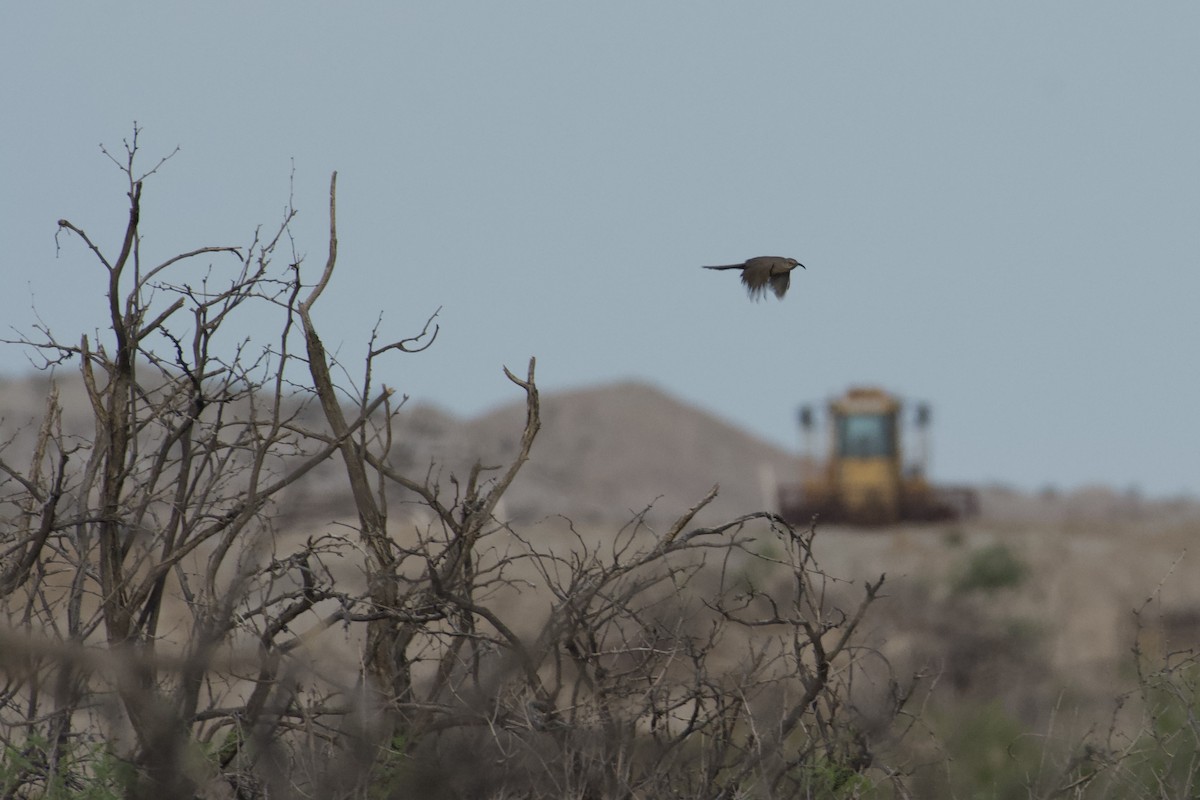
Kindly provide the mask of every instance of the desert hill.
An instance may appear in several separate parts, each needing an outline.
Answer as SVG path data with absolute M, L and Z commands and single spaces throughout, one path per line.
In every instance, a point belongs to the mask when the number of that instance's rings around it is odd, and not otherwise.
M 578 521 L 624 521 L 649 507 L 649 520 L 672 518 L 701 499 L 715 483 L 721 491 L 707 513 L 714 520 L 774 507 L 774 483 L 798 474 L 798 458 L 646 383 L 624 382 L 569 391 L 543 393 L 541 400 L 542 428 L 530 458 L 505 498 L 504 515 L 515 520 L 529 520 L 562 513 Z M 461 419 L 430 405 L 417 404 L 400 410 L 391 460 L 394 467 L 417 479 L 429 473 L 446 492 L 452 492 L 451 475 L 464 479 L 476 460 L 490 466 L 506 465 L 516 450 L 525 418 L 524 401 L 516 401 L 474 418 Z M 45 375 L 0 381 L 0 441 L 12 440 L 4 457 L 13 466 L 24 465 L 52 383 Z M 349 502 L 340 461 L 324 464 L 289 498 L 290 514 L 339 516 L 339 507 Z M 89 436 L 94 426 L 78 375 L 66 371 L 55 378 L 63 408 L 63 427 L 68 435 Z M 308 423 L 321 430 L 324 426 L 316 408 L 303 413 Z
M 626 382 L 542 395 L 542 427 L 530 459 L 506 496 L 506 514 L 515 519 L 529 519 L 564 513 L 578 521 L 623 520 L 653 504 L 649 517 L 656 520 L 677 514 L 700 500 L 715 483 L 721 491 L 710 510 L 712 514 L 728 517 L 772 507 L 775 480 L 798 474 L 798 459 L 782 450 L 644 383 Z M 524 403 L 516 402 L 472 419 L 458 420 L 426 405 L 404 413 L 397 433 L 402 443 L 396 466 L 419 475 L 433 463 L 462 476 L 476 459 L 487 465 L 505 465 L 516 450 L 525 417 Z

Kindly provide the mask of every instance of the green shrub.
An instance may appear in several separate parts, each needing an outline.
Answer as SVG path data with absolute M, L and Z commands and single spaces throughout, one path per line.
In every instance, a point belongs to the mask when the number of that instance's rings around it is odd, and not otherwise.
M 1024 581 L 1028 573 L 1028 567 L 1004 543 L 997 543 L 976 552 L 971 556 L 965 569 L 956 581 L 955 590 L 959 592 L 985 591 L 990 592 L 1000 589 L 1016 587 Z

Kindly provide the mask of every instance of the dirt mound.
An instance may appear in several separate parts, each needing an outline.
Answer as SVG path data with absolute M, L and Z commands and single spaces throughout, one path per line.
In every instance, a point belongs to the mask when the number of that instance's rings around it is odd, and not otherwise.
M 776 481 L 798 473 L 796 458 L 709 414 L 644 383 L 626 382 L 542 396 L 542 428 L 530 459 L 506 496 L 506 513 L 517 520 L 562 513 L 580 521 L 623 519 L 653 503 L 652 517 L 660 519 L 678 514 L 698 501 L 716 483 L 721 490 L 710 514 L 727 517 L 774 507 L 773 487 Z M 436 462 L 445 477 L 450 469 L 461 477 L 477 459 L 486 465 L 505 465 L 516 451 L 525 416 L 524 404 L 515 402 L 471 420 L 458 422 L 431 408 L 418 407 L 402 416 L 398 433 L 405 446 L 399 465 L 413 474 Z

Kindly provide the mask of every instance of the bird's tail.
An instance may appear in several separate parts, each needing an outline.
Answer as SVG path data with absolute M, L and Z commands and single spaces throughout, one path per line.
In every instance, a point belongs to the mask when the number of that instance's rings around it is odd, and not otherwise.
M 721 265 L 717 266 L 704 266 L 703 268 L 715 270 L 719 270 L 740 269 L 744 268 L 744 263 L 742 264 Z

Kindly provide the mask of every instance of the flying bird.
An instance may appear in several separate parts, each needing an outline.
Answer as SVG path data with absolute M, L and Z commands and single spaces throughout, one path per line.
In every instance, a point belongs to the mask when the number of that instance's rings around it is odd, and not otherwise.
M 752 299 L 757 300 L 765 296 L 768 285 L 778 298 L 782 299 L 789 288 L 791 271 L 798 266 L 803 269 L 807 269 L 795 259 L 776 256 L 758 256 L 739 264 L 715 266 L 705 266 L 706 269 L 721 270 L 737 269 L 742 271 L 741 280 Z

